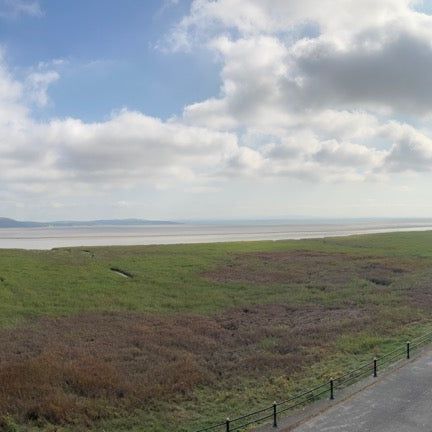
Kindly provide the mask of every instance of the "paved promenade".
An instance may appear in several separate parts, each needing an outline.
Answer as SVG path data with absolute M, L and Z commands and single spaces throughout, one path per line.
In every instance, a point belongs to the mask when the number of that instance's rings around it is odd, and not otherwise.
M 383 377 L 378 379 L 377 383 L 358 393 L 346 400 L 334 405 L 316 417 L 305 422 L 293 430 L 297 432 L 432 432 L 432 349 L 424 353 L 417 359 Z

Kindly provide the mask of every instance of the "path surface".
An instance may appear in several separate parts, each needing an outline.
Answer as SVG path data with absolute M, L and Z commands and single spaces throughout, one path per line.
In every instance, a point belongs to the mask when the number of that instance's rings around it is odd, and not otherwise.
M 358 393 L 347 400 L 332 407 L 318 416 L 305 422 L 300 426 L 294 429 L 295 432 L 384 432 L 432 432 L 432 350 L 428 350 L 419 358 L 384 377 L 374 385 Z

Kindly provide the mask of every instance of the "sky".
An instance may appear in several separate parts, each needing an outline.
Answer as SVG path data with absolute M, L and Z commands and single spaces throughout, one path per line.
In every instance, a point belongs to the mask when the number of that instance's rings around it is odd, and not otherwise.
M 0 216 L 29 220 L 121 218 L 182 219 L 243 219 L 301 217 L 432 217 L 432 0 L 63 0 L 0 0 Z

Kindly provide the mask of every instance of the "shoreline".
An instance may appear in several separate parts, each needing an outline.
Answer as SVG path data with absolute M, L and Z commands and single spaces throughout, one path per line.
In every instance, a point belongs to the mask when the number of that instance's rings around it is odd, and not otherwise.
M 377 223 L 315 224 L 306 223 L 300 224 L 248 225 L 197 225 L 165 226 L 147 225 L 139 227 L 106 227 L 46 228 L 4 228 L 0 230 L 0 249 L 27 250 L 49 250 L 57 248 L 83 247 L 136 246 L 190 244 L 225 243 L 256 241 L 274 241 L 315 239 L 398 232 L 432 231 L 432 223 L 422 224 L 414 221 L 405 223 Z

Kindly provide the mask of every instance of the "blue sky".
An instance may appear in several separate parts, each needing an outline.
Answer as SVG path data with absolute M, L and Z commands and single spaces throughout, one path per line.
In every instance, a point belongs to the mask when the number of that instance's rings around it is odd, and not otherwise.
M 0 215 L 34 220 L 139 217 L 171 219 L 276 218 L 299 215 L 322 217 L 432 217 L 429 191 L 432 178 L 432 1 L 400 0 L 165 0 L 73 0 L 0 0 Z
M 218 92 L 219 83 L 218 71 L 214 64 L 214 56 L 203 50 L 193 54 L 180 52 L 167 54 L 156 48 L 170 28 L 188 11 L 189 1 L 174 3 L 155 0 L 128 0 L 54 1 L 40 1 L 41 16 L 20 16 L 2 20 L 0 28 L 0 39 L 7 48 L 7 57 L 10 65 L 18 75 L 38 63 L 61 59 L 67 62 L 60 69 L 63 77 L 50 88 L 51 104 L 36 114 L 43 118 L 51 116 L 73 116 L 89 121 L 103 120 L 114 109 L 125 107 L 146 112 L 150 115 L 167 118 L 182 111 L 183 106 L 206 98 Z

